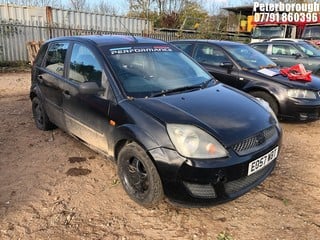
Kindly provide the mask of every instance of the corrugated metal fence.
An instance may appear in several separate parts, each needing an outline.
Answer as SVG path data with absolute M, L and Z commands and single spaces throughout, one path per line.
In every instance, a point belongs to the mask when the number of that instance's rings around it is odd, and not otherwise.
M 113 16 L 98 13 L 86 12 L 53 8 L 49 6 L 45 7 L 39 7 L 19 6 L 8 4 L 0 4 L 0 62 L 14 62 L 19 61 L 28 62 L 32 62 L 34 53 L 39 48 L 33 46 L 53 37 L 76 35 L 109 34 L 123 34 L 128 35 L 129 32 L 137 36 L 146 35 L 149 37 L 168 41 L 180 38 L 199 38 L 202 34 L 183 31 L 171 32 L 173 31 L 159 32 L 153 32 L 153 22 L 145 19 L 134 18 L 119 16 Z M 235 40 L 235 34 L 225 33 L 220 32 L 210 34 L 213 39 L 224 39 Z M 30 49 L 35 50 L 30 54 Z
M 19 23 L 0 23 L 0 62 L 33 61 L 30 58 L 30 52 L 28 55 L 27 45 L 33 42 L 42 42 L 46 40 L 54 37 L 65 36 L 84 35 L 103 34 L 121 34 L 128 35 L 128 32 L 101 31 L 95 30 L 90 30 L 71 28 L 44 26 L 40 24 L 31 26 L 27 23 L 23 24 Z M 173 40 L 179 38 L 195 38 L 194 34 L 183 33 L 178 36 L 178 34 L 173 32 L 163 32 L 159 33 L 152 33 L 148 34 L 149 37 L 159 39 L 166 41 Z M 143 34 L 133 34 L 137 36 L 141 36 Z

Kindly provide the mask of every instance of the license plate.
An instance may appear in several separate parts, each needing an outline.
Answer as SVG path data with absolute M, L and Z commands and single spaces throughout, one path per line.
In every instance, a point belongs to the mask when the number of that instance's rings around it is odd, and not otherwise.
M 263 168 L 269 164 L 275 159 L 276 159 L 278 155 L 278 151 L 279 147 L 278 146 L 272 150 L 268 153 L 257 159 L 249 163 L 248 172 L 248 176 L 258 171 Z

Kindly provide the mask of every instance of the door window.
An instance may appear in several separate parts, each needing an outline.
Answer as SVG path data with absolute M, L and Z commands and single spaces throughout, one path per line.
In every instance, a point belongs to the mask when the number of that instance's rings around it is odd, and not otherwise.
M 191 43 L 179 43 L 174 45 L 189 55 L 192 56 L 192 50 L 193 48 Z
M 196 51 L 194 57 L 199 63 L 203 63 L 212 65 L 216 66 L 220 66 L 221 63 L 225 62 L 229 62 L 228 58 L 223 51 L 219 48 L 211 45 L 207 45 L 199 44 L 196 49 Z
M 272 53 L 272 55 L 291 55 L 289 56 L 295 55 L 300 52 L 296 49 L 296 48 L 290 45 L 282 44 L 273 44 Z
M 268 53 L 267 52 L 268 45 L 266 44 L 264 45 L 260 44 L 262 45 L 258 44 L 260 45 L 253 45 L 252 47 L 256 50 L 264 54 Z
M 45 62 L 45 68 L 61 76 L 63 76 L 64 72 L 64 64 L 66 56 L 67 51 L 68 49 L 69 43 L 58 42 L 56 43 L 52 43 L 49 47 L 46 57 Z
M 101 85 L 102 71 L 102 68 L 92 51 L 85 46 L 78 44 L 74 44 L 70 61 L 69 79 L 80 83 L 90 81 L 96 82 L 100 87 Z

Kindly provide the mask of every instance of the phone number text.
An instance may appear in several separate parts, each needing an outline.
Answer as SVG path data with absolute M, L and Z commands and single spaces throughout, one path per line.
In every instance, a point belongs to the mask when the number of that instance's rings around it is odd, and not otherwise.
M 281 14 L 277 12 L 270 12 L 266 13 L 255 13 L 254 16 L 254 22 L 257 23 L 267 23 L 265 22 L 272 23 L 286 23 L 290 22 L 301 23 L 311 23 L 318 22 L 318 20 L 319 16 L 317 12 L 297 12 L 281 13 Z

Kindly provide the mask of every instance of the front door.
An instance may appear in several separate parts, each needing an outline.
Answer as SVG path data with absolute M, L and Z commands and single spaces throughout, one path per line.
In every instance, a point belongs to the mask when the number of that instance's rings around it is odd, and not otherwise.
M 70 85 L 77 86 L 84 82 L 95 82 L 104 90 L 96 94 L 74 94 L 66 89 L 62 92 L 63 98 L 63 108 L 67 131 L 76 136 L 93 147 L 107 154 L 108 154 L 108 137 L 112 127 L 109 123 L 109 116 L 110 101 L 106 93 L 110 92 L 109 85 L 105 74 L 95 54 L 87 47 L 81 44 L 75 43 L 73 46 L 70 61 L 69 70 L 67 74 L 67 80 Z
M 232 64 L 232 60 L 225 54 L 223 50 L 216 46 L 210 44 L 202 43 L 197 43 L 194 53 L 194 58 L 202 65 L 217 79 L 221 82 L 236 88 L 240 88 L 241 82 L 239 79 L 239 73 L 238 69 L 234 66 L 228 67 L 223 67 L 223 65 Z

